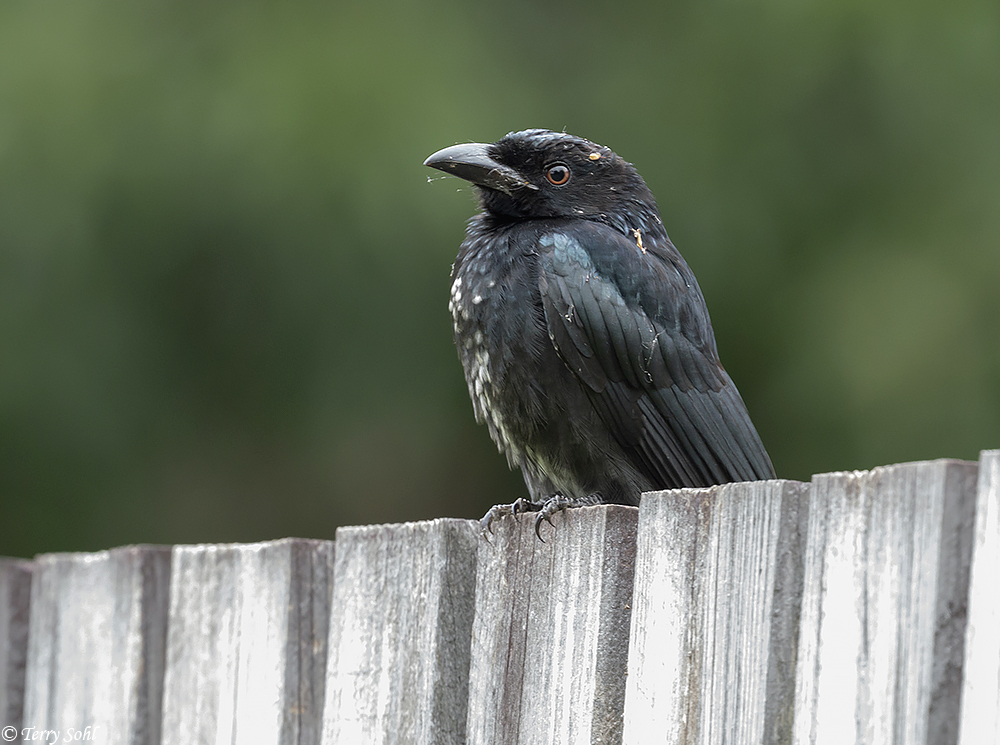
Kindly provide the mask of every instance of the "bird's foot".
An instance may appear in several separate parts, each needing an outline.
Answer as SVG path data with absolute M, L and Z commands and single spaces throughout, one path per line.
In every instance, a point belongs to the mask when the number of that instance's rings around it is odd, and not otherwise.
M 577 497 L 569 498 L 559 494 L 555 494 L 543 503 L 538 510 L 538 514 L 535 519 L 535 531 L 538 538 L 544 542 L 540 534 L 541 522 L 547 522 L 554 528 L 551 517 L 559 512 L 572 508 L 591 506 L 599 504 L 603 501 L 600 493 L 596 492 L 585 497 Z
M 509 504 L 500 504 L 492 506 L 479 522 L 482 535 L 484 538 L 488 538 L 488 534 L 493 534 L 492 526 L 495 521 L 505 516 L 510 515 L 514 516 L 526 512 L 533 512 L 542 510 L 547 503 L 537 502 L 533 502 L 523 498 L 520 498 Z
M 544 542 L 540 534 L 540 529 L 543 522 L 547 522 L 554 528 L 551 517 L 556 514 L 574 506 L 581 506 L 587 503 L 580 500 L 572 499 L 566 497 L 560 494 L 555 494 L 542 504 L 535 519 L 534 529 L 538 539 Z
M 531 512 L 536 512 L 534 527 L 537 538 L 544 542 L 540 534 L 541 524 L 547 522 L 554 527 L 551 516 L 570 508 L 589 506 L 601 503 L 600 495 L 596 494 L 581 498 L 570 498 L 557 493 L 544 501 L 536 502 L 521 498 L 510 504 L 503 504 L 492 506 L 479 522 L 482 536 L 488 539 L 488 534 L 493 534 L 492 525 L 496 520 L 508 515 L 516 516 L 522 513 Z

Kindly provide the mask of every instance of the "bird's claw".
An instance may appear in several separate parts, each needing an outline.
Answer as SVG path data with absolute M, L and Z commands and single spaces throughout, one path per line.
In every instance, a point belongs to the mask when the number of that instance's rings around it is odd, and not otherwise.
M 500 504 L 492 506 L 479 522 L 481 534 L 484 538 L 488 540 L 488 535 L 493 534 L 493 530 L 492 526 L 495 521 L 505 516 L 510 515 L 516 517 L 520 514 L 527 512 L 532 512 L 541 510 L 545 506 L 541 503 L 535 503 L 523 498 L 519 498 L 510 504 Z
M 493 533 L 492 525 L 494 521 L 506 514 L 510 514 L 504 512 L 504 508 L 509 508 L 511 505 L 493 505 L 479 521 L 481 536 L 488 540 L 488 535 Z
M 522 513 L 528 512 L 537 511 L 543 506 L 538 503 L 532 502 L 522 497 L 514 501 L 510 506 L 512 514 L 516 516 Z
M 547 522 L 554 528 L 551 518 L 554 514 L 563 511 L 574 504 L 573 500 L 567 498 L 558 494 L 551 497 L 545 502 L 541 506 L 535 520 L 535 533 L 539 540 L 544 541 L 540 534 L 540 530 L 542 522 Z
M 489 535 L 493 533 L 492 525 L 497 520 L 508 515 L 516 517 L 522 513 L 533 512 L 537 513 L 534 523 L 534 530 L 539 540 L 544 541 L 540 534 L 541 525 L 544 521 L 554 528 L 552 516 L 571 507 L 582 506 L 593 503 L 589 500 L 571 499 L 560 494 L 556 494 L 542 502 L 533 502 L 526 499 L 520 498 L 509 504 L 501 504 L 492 506 L 479 522 L 482 537 L 487 540 Z

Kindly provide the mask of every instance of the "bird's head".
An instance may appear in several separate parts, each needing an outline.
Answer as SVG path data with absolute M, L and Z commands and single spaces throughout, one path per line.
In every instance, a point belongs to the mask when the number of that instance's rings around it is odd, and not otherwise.
M 560 217 L 588 219 L 606 223 L 625 233 L 638 228 L 645 231 L 662 230 L 656 203 L 646 184 L 632 165 L 607 148 L 576 136 L 542 129 L 533 129 L 509 134 L 493 144 L 469 143 L 445 148 L 427 158 L 425 165 L 453 174 L 478 186 L 484 210 L 493 217 L 511 220 Z

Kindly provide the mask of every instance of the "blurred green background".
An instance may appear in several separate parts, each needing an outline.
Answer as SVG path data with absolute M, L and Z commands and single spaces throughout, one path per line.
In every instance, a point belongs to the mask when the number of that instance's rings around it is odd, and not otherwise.
M 723 360 L 740 387 L 781 477 L 808 479 L 812 473 L 947 456 L 971 459 L 1000 441 L 1000 6 L 995 0 L 940 2 L 814 1 L 472 4 L 463 2 L 57 2 L 11 0 L 0 5 L 0 555 L 96 549 L 129 543 L 247 541 L 293 535 L 331 538 L 337 525 L 451 516 L 479 517 L 490 504 L 520 496 L 524 487 L 474 420 L 450 335 L 449 267 L 476 203 L 471 188 L 421 166 L 428 153 L 457 142 L 495 140 L 512 129 L 563 128 L 611 147 L 638 166 L 658 199 L 668 230 L 698 276 L 710 306 Z

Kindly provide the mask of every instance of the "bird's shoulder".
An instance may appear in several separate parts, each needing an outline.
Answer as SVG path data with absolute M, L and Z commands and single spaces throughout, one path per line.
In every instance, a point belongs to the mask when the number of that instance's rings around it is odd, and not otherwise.
M 595 310 L 603 308 L 600 317 L 576 317 L 578 325 L 598 325 L 598 319 L 628 315 L 637 323 L 651 328 L 653 334 L 668 334 L 684 340 L 710 358 L 718 358 L 706 303 L 692 271 L 663 231 L 632 230 L 630 235 L 600 222 L 584 220 L 555 221 L 539 230 L 537 241 L 540 254 L 540 279 L 544 293 L 575 305 L 584 304 Z
M 550 340 L 569 369 L 586 388 L 597 413 L 652 484 L 662 486 L 693 485 L 771 477 L 774 472 L 734 384 L 719 361 L 705 302 L 689 268 L 669 242 L 628 237 L 607 228 L 571 225 L 541 236 L 539 244 L 544 247 L 539 278 L 540 293 Z

